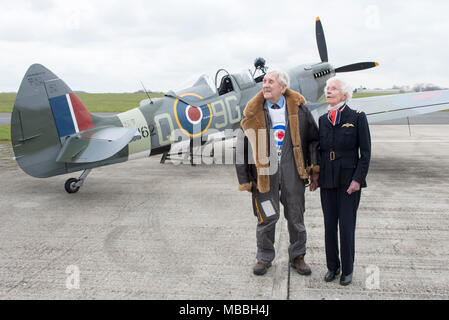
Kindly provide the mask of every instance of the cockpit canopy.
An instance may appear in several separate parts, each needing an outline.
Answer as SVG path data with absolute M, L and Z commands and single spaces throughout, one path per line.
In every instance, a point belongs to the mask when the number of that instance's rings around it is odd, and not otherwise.
M 217 86 L 217 91 L 219 95 L 222 95 L 237 89 L 241 91 L 255 86 L 256 82 L 253 76 L 249 70 L 245 70 L 239 73 L 229 74 L 225 69 L 221 69 L 217 71 L 215 84 L 217 85 L 218 81 L 217 81 L 221 73 L 225 73 L 223 76 L 222 74 L 219 86 Z M 237 88 L 234 87 L 235 83 L 237 86 Z
M 257 83 L 262 82 L 264 76 L 267 68 L 265 68 L 265 62 L 263 58 L 258 58 L 255 62 L 255 69 L 253 73 L 249 70 L 244 70 L 238 73 L 230 74 L 226 69 L 219 69 L 215 74 L 215 82 L 208 76 L 204 74 L 199 77 L 195 82 L 191 88 L 179 91 L 175 90 L 180 94 L 185 90 L 189 91 L 196 89 L 201 92 L 203 99 L 217 95 L 224 95 L 230 92 L 237 90 L 241 91 L 250 88 L 255 87 Z

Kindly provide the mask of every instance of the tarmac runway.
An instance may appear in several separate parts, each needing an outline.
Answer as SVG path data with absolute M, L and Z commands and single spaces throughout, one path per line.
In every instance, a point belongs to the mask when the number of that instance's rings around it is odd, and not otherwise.
M 410 123 L 411 125 L 418 124 L 449 124 L 449 112 L 436 112 L 417 116 L 410 117 L 408 122 L 406 118 L 394 120 L 385 121 L 378 124 L 406 124 Z M 11 120 L 11 113 L 0 113 L 0 125 L 9 125 Z M 110 113 L 94 113 L 100 115 L 106 115 Z
M 63 183 L 74 174 L 44 179 L 36 179 L 26 175 L 16 166 L 10 145 L 0 145 L 0 299 L 279 299 L 283 300 L 326 299 L 449 299 L 449 125 L 416 125 L 411 127 L 411 137 L 407 125 L 372 125 L 372 161 L 357 217 L 355 268 L 353 282 L 349 287 L 341 287 L 337 280 L 328 284 L 322 280 L 326 271 L 323 220 L 318 192 L 306 192 L 305 222 L 308 236 L 306 261 L 312 268 L 312 276 L 301 276 L 288 266 L 288 234 L 286 222 L 282 214 L 277 226 L 276 239 L 277 256 L 267 274 L 261 278 L 252 274 L 256 250 L 255 230 L 257 221 L 252 214 L 250 195 L 246 192 L 238 192 L 234 165 L 190 165 L 159 164 L 160 156 L 94 169 L 77 195 L 64 192 Z

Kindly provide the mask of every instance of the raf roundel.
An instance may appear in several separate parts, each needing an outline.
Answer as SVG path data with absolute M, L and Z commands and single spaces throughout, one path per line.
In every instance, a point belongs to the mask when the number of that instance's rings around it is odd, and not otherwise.
M 275 141 L 278 146 L 282 146 L 285 134 L 285 126 L 283 125 L 278 125 L 273 128 L 274 132 Z
M 212 113 L 210 105 L 205 105 L 198 107 L 191 106 L 180 100 L 176 99 L 174 106 L 174 113 L 177 123 L 179 127 L 184 133 L 190 137 L 196 137 L 201 135 L 208 130 L 211 124 L 212 120 Z M 202 99 L 202 97 L 194 93 L 185 93 L 179 96 L 182 97 L 187 97 L 192 100 L 197 101 Z

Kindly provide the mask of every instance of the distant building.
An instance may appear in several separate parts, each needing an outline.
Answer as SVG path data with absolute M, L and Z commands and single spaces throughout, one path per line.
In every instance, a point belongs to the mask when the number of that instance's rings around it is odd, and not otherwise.
M 378 88 L 370 89 L 359 87 L 361 88 L 356 88 L 354 91 L 354 93 L 400 93 L 405 92 L 398 89 L 384 89 Z

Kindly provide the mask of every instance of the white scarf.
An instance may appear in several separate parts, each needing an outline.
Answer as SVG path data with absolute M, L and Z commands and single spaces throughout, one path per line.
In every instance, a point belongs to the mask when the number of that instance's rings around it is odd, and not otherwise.
M 331 107 L 333 106 L 328 105 L 328 113 L 330 110 L 330 112 L 334 111 L 342 106 L 347 102 L 345 101 L 344 101 L 340 103 L 335 106 Z

